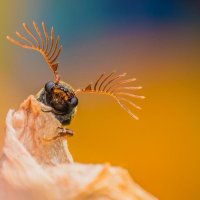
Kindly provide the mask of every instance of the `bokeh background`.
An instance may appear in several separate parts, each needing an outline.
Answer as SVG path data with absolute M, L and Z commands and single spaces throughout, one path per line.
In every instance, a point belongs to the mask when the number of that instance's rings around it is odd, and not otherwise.
M 110 97 L 86 95 L 80 96 L 78 114 L 70 126 L 77 134 L 69 140 L 70 149 L 76 161 L 87 163 L 109 162 L 113 165 L 119 165 L 127 168 L 135 180 L 148 191 L 163 200 L 196 200 L 200 199 L 200 68 L 200 1 L 188 0 L 165 0 L 161 1 L 157 0 L 132 1 L 126 0 L 87 0 L 83 1 L 73 0 L 49 0 L 37 1 L 23 0 L 15 1 L 9 0 L 5 1 L 1 0 L 0 13 L 0 104 L 1 148 L 3 143 L 3 131 L 6 114 L 9 108 L 17 109 L 20 103 L 30 94 L 34 94 L 48 81 L 53 79 L 51 72 L 41 56 L 37 53 L 12 45 L 5 39 L 6 35 L 14 36 L 15 30 L 23 31 L 22 22 L 31 24 L 34 19 L 39 25 L 43 20 L 47 25 L 49 32 L 52 24 L 55 28 L 56 34 L 60 34 L 64 50 L 61 55 L 60 62 L 60 71 L 63 80 L 70 83 L 76 88 L 85 86 L 96 78 L 104 71 L 109 73 L 113 70 L 129 73 L 128 77 L 137 77 L 136 85 L 141 85 L 145 88 L 137 93 L 146 95 L 146 100 L 135 101 L 144 109 L 135 112 L 140 118 L 139 122 L 134 120 L 117 105 Z

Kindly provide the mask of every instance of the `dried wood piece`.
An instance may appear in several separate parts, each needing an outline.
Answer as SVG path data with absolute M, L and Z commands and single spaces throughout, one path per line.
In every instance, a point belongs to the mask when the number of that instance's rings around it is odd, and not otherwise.
M 9 110 L 6 122 L 6 136 L 3 151 L 3 155 L 0 161 L 0 199 L 13 200 L 36 200 L 40 199 L 49 200 L 88 200 L 86 199 L 97 200 L 156 200 L 153 196 L 144 191 L 141 187 L 134 183 L 127 171 L 119 167 L 112 167 L 108 164 L 81 164 L 72 162 L 72 158 L 67 146 L 66 138 L 58 138 L 55 140 L 47 141 L 42 139 L 55 137 L 57 133 L 57 127 L 59 123 L 51 113 L 45 113 L 40 110 L 44 105 L 40 103 L 32 96 L 23 102 L 17 111 Z
M 36 100 L 34 96 L 30 96 L 22 103 L 20 107 L 17 111 L 13 113 L 12 117 L 12 121 L 13 127 L 16 131 L 17 137 L 19 140 L 31 154 L 31 155 L 35 157 L 38 162 L 43 165 L 47 164 L 49 165 L 53 165 L 61 163 L 72 162 L 73 160 L 67 146 L 67 141 L 65 137 L 60 137 L 55 140 L 53 139 L 58 135 L 59 129 L 58 129 L 61 125 L 59 121 L 55 119 L 54 115 L 50 112 L 43 112 L 43 110 L 48 110 L 48 107 L 41 103 Z

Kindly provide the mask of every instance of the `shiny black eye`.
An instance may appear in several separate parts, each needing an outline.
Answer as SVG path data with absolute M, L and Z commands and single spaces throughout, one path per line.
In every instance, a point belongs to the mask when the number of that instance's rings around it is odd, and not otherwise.
M 45 91 L 48 93 L 52 93 L 55 86 L 55 83 L 53 82 L 47 82 L 45 85 Z
M 78 98 L 76 97 L 74 97 L 70 99 L 70 104 L 71 102 L 72 107 L 76 107 L 78 104 Z

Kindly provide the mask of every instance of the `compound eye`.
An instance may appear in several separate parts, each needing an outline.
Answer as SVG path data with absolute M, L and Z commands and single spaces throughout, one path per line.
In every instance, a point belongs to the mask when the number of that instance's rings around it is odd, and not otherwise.
M 78 98 L 76 97 L 72 97 L 74 98 L 71 98 L 70 102 L 72 106 L 72 107 L 76 107 L 78 104 Z
M 55 83 L 53 82 L 47 82 L 45 85 L 45 91 L 48 93 L 52 93 L 55 86 Z

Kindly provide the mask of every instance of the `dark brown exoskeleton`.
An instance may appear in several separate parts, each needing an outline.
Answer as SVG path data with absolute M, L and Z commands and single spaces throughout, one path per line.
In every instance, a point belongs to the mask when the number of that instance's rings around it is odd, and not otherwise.
M 58 46 L 60 38 L 59 35 L 55 41 L 54 34 L 54 29 L 53 26 L 51 30 L 51 34 L 50 39 L 45 25 L 42 21 L 43 34 L 40 30 L 35 22 L 33 22 L 35 33 L 30 30 L 26 23 L 23 23 L 23 26 L 26 32 L 32 39 L 32 40 L 18 32 L 15 33 L 20 39 L 27 43 L 23 43 L 12 38 L 8 36 L 7 37 L 8 40 L 13 43 L 24 48 L 29 49 L 35 50 L 41 53 L 52 70 L 55 77 L 55 81 L 50 81 L 46 83 L 36 96 L 37 100 L 43 103 L 45 106 L 43 110 L 45 112 L 52 112 L 62 125 L 59 129 L 58 136 L 52 139 L 68 135 L 73 135 L 73 131 L 66 128 L 67 124 L 68 126 L 76 113 L 76 108 L 78 104 L 78 99 L 76 95 L 79 93 L 95 93 L 107 95 L 112 96 L 119 104 L 122 108 L 130 114 L 133 118 L 138 119 L 138 117 L 124 104 L 126 103 L 135 108 L 142 109 L 132 102 L 129 98 L 137 98 L 142 99 L 146 97 L 141 96 L 130 93 L 130 91 L 138 90 L 142 88 L 141 86 L 133 86 L 129 85 L 136 80 L 135 78 L 127 79 L 123 80 L 122 78 L 126 76 L 126 72 L 120 75 L 114 76 L 115 72 L 110 73 L 109 75 L 101 74 L 99 78 L 95 82 L 90 84 L 84 89 L 79 89 L 75 90 L 68 84 L 62 81 L 60 81 L 60 77 L 57 70 L 59 63 L 57 60 L 62 50 L 62 46 Z
M 66 83 L 61 81 L 57 82 L 50 81 L 45 84 L 44 88 L 41 89 L 36 96 L 38 101 L 42 102 L 43 103 L 48 106 L 49 106 L 50 109 L 45 110 L 44 108 L 43 111 L 46 112 L 52 112 L 55 116 L 61 123 L 63 127 L 58 127 L 60 130 L 59 134 L 62 135 L 73 135 L 73 131 L 66 128 L 67 125 L 69 125 L 74 116 L 76 112 L 76 108 L 78 104 L 78 98 L 77 98 L 73 89 L 70 85 Z

